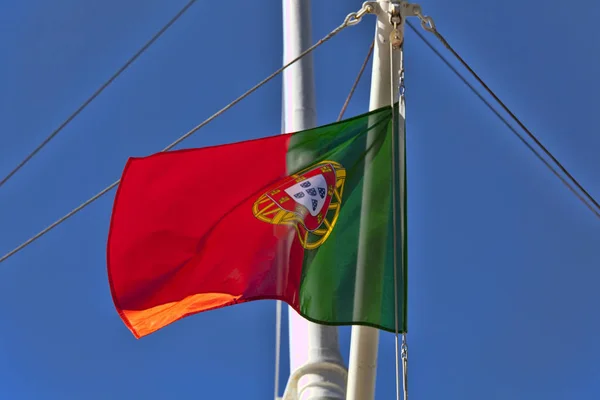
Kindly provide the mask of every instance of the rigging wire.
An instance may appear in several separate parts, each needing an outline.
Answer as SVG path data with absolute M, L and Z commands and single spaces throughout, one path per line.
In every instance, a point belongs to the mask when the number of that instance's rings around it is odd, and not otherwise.
M 587 196 L 593 204 L 591 204 L 546 160 L 507 120 L 483 96 L 425 37 L 419 30 L 415 28 L 411 22 L 407 20 L 406 23 L 417 35 L 444 63 L 490 110 L 511 130 L 532 153 L 557 177 L 558 177 L 565 186 L 585 205 L 600 219 L 600 206 L 593 198 L 564 168 L 549 151 L 542 146 L 542 148 L 557 164 L 574 182 Z M 492 95 L 519 124 L 522 124 L 493 93 L 483 82 L 482 85 L 490 91 Z M 531 132 L 523 125 L 525 131 L 535 138 Z M 475 75 L 478 80 L 481 78 Z M 471 71 L 473 70 L 467 67 Z
M 368 52 L 351 89 L 346 99 L 338 116 L 337 121 L 341 121 L 343 117 L 351 99 L 361 79 L 365 69 L 372 54 L 373 53 L 375 41 L 374 40 L 371 44 Z
M 277 400 L 279 397 L 279 386 L 280 364 L 281 345 L 282 307 L 282 301 L 277 299 L 276 304 L 276 328 L 275 347 L 276 345 L 275 354 L 275 376 L 274 399 Z
M 404 89 L 403 91 L 404 79 L 403 36 L 400 32 L 399 27 L 403 19 L 398 11 L 393 11 L 390 18 L 393 28 L 390 33 L 389 42 L 389 50 L 390 106 L 392 107 L 391 126 L 392 182 L 391 188 L 392 192 L 393 248 L 393 274 L 394 296 L 394 315 L 395 333 L 394 337 L 395 345 L 395 369 L 396 399 L 400 400 L 400 378 L 399 365 L 400 361 L 399 348 L 398 293 L 398 237 L 397 214 L 398 202 L 397 189 L 398 179 L 396 170 L 398 153 L 398 144 L 396 143 L 400 136 L 399 132 L 395 106 L 396 100 L 395 89 L 398 88 L 398 112 L 402 111 L 404 104 Z M 394 50 L 399 50 L 398 82 L 395 81 L 396 77 L 396 70 L 394 64 Z M 408 387 L 404 386 L 404 400 L 408 400 L 407 388 Z M 403 333 L 403 345 L 405 335 Z
M 394 67 L 393 40 L 390 39 L 389 43 L 390 73 L 390 104 L 392 108 L 391 128 L 392 144 L 392 157 L 393 161 L 392 172 L 392 186 L 393 204 L 392 208 L 393 214 L 393 269 L 394 291 L 394 297 L 395 347 L 395 370 L 396 392 L 396 399 L 400 400 L 399 362 L 399 344 L 398 309 L 398 280 L 397 276 L 398 272 L 397 249 L 397 215 L 396 174 L 396 164 L 397 150 L 396 137 L 398 133 L 396 115 L 394 89 L 395 84 L 394 79 Z M 394 22 L 394 31 L 397 31 L 397 24 Z
M 282 301 L 278 300 L 276 303 L 276 322 L 275 355 L 275 399 L 278 399 L 279 393 L 279 380 L 281 345 L 281 339 Z M 356 78 L 338 116 L 337 122 L 341 121 L 357 87 L 361 79 L 365 69 L 372 54 L 374 47 L 374 40 L 371 44 L 368 52 Z
M 407 24 L 417 35 L 462 81 L 479 98 L 528 148 L 551 172 L 559 178 L 569 190 L 600 219 L 600 205 L 567 170 L 520 120 L 499 98 L 450 45 L 431 23 L 430 19 L 422 20 L 422 26 L 428 31 L 433 33 L 442 43 L 459 61 L 511 117 L 542 150 L 565 174 L 572 182 L 586 197 L 582 196 L 519 132 L 483 97 L 449 61 L 425 38 L 423 34 L 416 29 L 411 22 L 407 21 Z
M 191 0 L 149 40 L 120 68 L 105 82 L 60 125 L 53 131 L 31 152 L 12 170 L 0 181 L 0 188 L 9 180 L 57 135 L 72 121 L 99 95 L 138 58 L 164 33 L 197 1 Z
M 402 333 L 402 337 L 401 354 L 403 374 L 403 382 L 404 400 L 408 400 L 408 348 L 407 341 L 406 337 L 407 337 L 406 333 Z
M 343 23 L 310 47 L 293 59 L 230 103 L 180 137 L 161 151 L 162 152 L 170 150 L 216 118 L 228 110 L 274 78 L 287 68 L 335 36 L 347 27 L 355 25 L 360 22 L 365 13 L 367 12 L 365 6 L 358 12 L 353 12 L 346 17 Z M 120 183 L 119 179 L 50 225 L 11 251 L 7 253 L 0 258 L 0 264 L 17 253 L 71 217 L 94 202 L 113 189 Z

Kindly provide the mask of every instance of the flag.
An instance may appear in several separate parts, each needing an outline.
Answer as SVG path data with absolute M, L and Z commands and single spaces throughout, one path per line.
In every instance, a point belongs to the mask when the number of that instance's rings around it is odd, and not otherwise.
M 284 300 L 306 319 L 322 324 L 335 325 L 360 324 L 393 332 L 406 330 L 406 213 L 404 123 L 395 109 L 400 135 L 392 134 L 392 107 L 385 107 L 348 120 L 300 132 L 211 147 L 173 151 L 128 160 L 115 198 L 107 246 L 108 276 L 114 303 L 122 319 L 137 338 L 142 337 L 186 316 L 231 305 L 262 299 Z

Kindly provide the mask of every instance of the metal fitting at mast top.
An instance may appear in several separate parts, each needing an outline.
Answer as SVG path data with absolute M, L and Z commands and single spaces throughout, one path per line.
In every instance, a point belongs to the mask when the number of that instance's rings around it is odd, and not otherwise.
M 389 14 L 390 25 L 394 28 L 390 36 L 390 40 L 394 49 L 401 49 L 404 39 L 404 20 L 408 17 L 418 17 L 423 28 L 429 31 L 435 30 L 435 26 L 431 17 L 423 16 L 421 6 L 415 3 L 410 3 L 405 0 L 388 0 L 384 1 L 368 1 L 363 4 L 362 8 L 359 12 L 351 14 L 349 24 L 353 24 L 358 23 L 364 14 L 378 14 L 381 12 L 385 12 Z M 382 3 L 387 3 L 384 8 Z
M 372 2 L 365 2 L 360 10 L 357 12 L 350 13 L 346 18 L 344 22 L 345 26 L 351 26 L 359 23 L 364 15 L 368 14 L 373 13 L 373 7 Z
M 404 40 L 403 29 L 403 17 L 401 13 L 401 5 L 398 3 L 392 3 L 392 7 L 389 12 L 390 14 L 390 22 L 394 28 L 390 34 L 390 42 L 392 46 L 392 49 L 397 50 L 401 48 Z

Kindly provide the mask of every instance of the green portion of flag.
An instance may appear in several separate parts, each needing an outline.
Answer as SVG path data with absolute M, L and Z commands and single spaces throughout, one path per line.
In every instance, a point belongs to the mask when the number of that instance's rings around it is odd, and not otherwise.
M 319 162 L 332 161 L 342 165 L 346 174 L 339 213 L 335 225 L 326 241 L 320 247 L 305 250 L 300 293 L 300 311 L 306 318 L 325 324 L 363 324 L 395 332 L 397 311 L 398 332 L 406 332 L 406 241 L 405 136 L 404 121 L 395 110 L 399 128 L 396 137 L 392 127 L 392 108 L 387 107 L 338 124 L 317 128 L 319 135 L 304 134 L 292 136 L 288 154 L 288 168 L 291 173 Z M 397 307 L 395 307 L 394 281 L 397 282 Z M 397 269 L 396 281 L 393 273 L 395 264 Z

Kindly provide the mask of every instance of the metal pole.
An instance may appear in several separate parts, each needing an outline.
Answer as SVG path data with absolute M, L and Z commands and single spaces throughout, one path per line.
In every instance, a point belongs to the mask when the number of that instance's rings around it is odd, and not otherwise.
M 391 104 L 391 84 L 394 83 L 394 99 L 397 99 L 399 73 L 401 57 L 401 50 L 394 50 L 394 65 L 393 78 L 391 77 L 390 62 L 390 35 L 393 28 L 390 22 L 390 12 L 394 5 L 387 1 L 379 0 L 374 8 L 374 12 L 377 16 L 377 20 L 371 82 L 370 103 L 369 107 L 371 111 Z M 374 400 L 377 365 L 379 331 L 374 328 L 353 325 L 350 350 L 348 384 L 347 388 L 348 400 Z M 372 246 L 360 245 L 358 260 L 358 267 L 356 279 L 355 310 L 360 313 L 360 304 L 364 304 L 377 293 L 367 293 L 368 289 L 363 286 L 363 277 L 369 267 L 369 257 L 381 252 Z M 367 165 L 365 172 L 365 183 L 363 191 L 363 205 L 372 202 L 369 192 L 370 169 Z M 404 117 L 404 111 L 401 107 L 400 114 Z M 368 253 L 361 250 L 368 247 Z
M 289 324 L 290 370 L 292 375 L 297 371 L 301 376 L 298 380 L 298 388 L 297 392 L 302 400 L 345 399 L 345 369 L 339 349 L 337 328 L 319 325 L 308 321 L 297 314 L 293 309 L 289 307 Z M 312 55 L 310 54 L 284 71 L 283 82 L 284 132 L 293 132 L 316 127 L 316 114 Z M 283 0 L 283 31 L 284 64 L 312 45 L 311 24 L 311 0 Z M 305 366 L 312 364 L 319 365 L 325 363 L 339 364 L 342 368 L 315 369 Z

